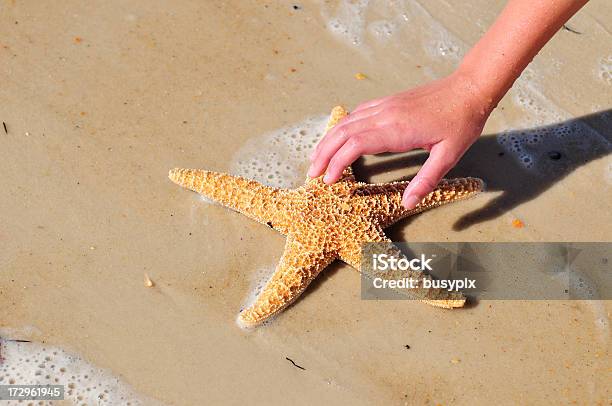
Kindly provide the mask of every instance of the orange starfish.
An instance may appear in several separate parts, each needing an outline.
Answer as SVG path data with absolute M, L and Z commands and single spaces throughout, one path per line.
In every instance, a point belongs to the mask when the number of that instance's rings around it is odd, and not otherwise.
M 287 236 L 286 246 L 276 271 L 251 306 L 240 313 L 239 322 L 245 326 L 254 326 L 277 314 L 298 298 L 316 276 L 335 259 L 340 259 L 361 271 L 362 245 L 369 242 L 390 242 L 383 232 L 384 228 L 406 217 L 441 205 L 470 197 L 484 189 L 482 180 L 475 178 L 463 178 L 441 181 L 435 190 L 422 200 L 415 209 L 407 210 L 401 205 L 402 192 L 409 182 L 397 182 L 381 184 L 369 184 L 356 181 L 351 169 L 347 167 L 338 183 L 326 185 L 321 178 L 307 179 L 304 185 L 296 189 L 273 188 L 245 178 L 209 171 L 177 168 L 170 171 L 169 178 L 176 183 L 271 227 Z M 410 295 L 431 305 L 446 308 L 463 307 L 466 298 L 459 292 L 424 288 L 410 290 Z M 340 106 L 333 109 L 328 125 L 328 130 L 348 113 Z M 412 271 L 406 276 L 421 280 L 430 278 L 426 273 Z M 398 249 L 393 254 L 402 256 Z

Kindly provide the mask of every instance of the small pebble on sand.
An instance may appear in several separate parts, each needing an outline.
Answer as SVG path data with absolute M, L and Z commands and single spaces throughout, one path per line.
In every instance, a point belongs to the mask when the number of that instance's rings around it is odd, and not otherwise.
M 145 273 L 144 276 L 144 283 L 145 287 L 152 287 L 154 286 L 154 282 L 152 281 L 147 273 Z

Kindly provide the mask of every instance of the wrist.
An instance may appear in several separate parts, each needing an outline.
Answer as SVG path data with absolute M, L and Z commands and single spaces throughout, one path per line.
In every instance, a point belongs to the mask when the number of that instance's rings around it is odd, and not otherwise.
M 456 84 L 458 89 L 465 101 L 465 106 L 477 112 L 482 116 L 488 117 L 499 101 L 503 96 L 499 91 L 481 78 L 481 73 L 463 64 L 453 72 L 451 76 Z

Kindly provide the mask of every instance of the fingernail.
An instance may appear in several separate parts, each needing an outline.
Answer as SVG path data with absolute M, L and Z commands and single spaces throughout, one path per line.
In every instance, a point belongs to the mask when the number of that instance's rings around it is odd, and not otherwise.
M 410 210 L 415 208 L 416 206 L 420 201 L 420 199 L 416 196 L 413 195 L 409 195 L 403 199 L 402 204 L 406 209 Z
M 314 165 L 311 165 L 309 168 L 307 173 L 309 177 L 313 178 L 317 175 L 314 169 L 315 169 Z
M 325 175 L 323 179 L 324 182 L 329 184 L 330 182 L 331 184 L 331 177 L 329 173 L 325 174 Z

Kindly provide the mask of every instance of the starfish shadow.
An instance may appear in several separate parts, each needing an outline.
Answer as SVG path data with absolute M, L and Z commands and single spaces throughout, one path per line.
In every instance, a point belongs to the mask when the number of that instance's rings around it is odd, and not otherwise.
M 550 125 L 520 130 L 512 130 L 497 134 L 484 135 L 470 148 L 457 165 L 448 173 L 447 178 L 467 176 L 481 177 L 487 183 L 487 191 L 502 192 L 483 207 L 461 217 L 452 227 L 456 230 L 462 230 L 481 222 L 496 218 L 524 203 L 537 197 L 578 168 L 592 161 L 612 153 L 612 108 L 582 117 Z M 358 178 L 367 181 L 374 175 L 402 168 L 413 168 L 423 164 L 429 154 L 422 151 L 414 151 L 408 154 L 367 165 L 360 159 L 353 166 Z M 379 154 L 384 157 L 393 154 Z
M 331 262 L 309 285 L 302 295 L 304 297 L 318 290 L 329 279 L 343 268 L 348 268 L 343 271 L 349 271 L 353 272 L 354 270 L 350 269 L 350 267 L 339 259 L 337 259 Z

